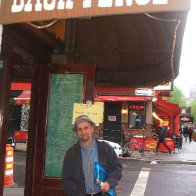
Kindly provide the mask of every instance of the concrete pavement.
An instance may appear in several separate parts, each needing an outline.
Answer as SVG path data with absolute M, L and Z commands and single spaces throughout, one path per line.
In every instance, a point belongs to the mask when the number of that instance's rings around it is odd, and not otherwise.
M 175 164 L 192 164 L 196 165 L 196 142 L 192 141 L 191 143 L 187 142 L 183 143 L 182 149 L 180 149 L 179 153 L 177 149 L 174 153 L 175 154 L 170 155 L 166 153 L 167 154 L 161 153 L 157 153 L 154 157 L 155 160 L 158 160 L 170 163 L 170 162 Z
M 142 157 L 139 152 L 130 157 L 122 158 L 123 159 L 130 159 L 130 161 L 133 160 L 144 161 L 154 163 L 177 164 L 187 164 L 196 165 L 196 142 L 192 141 L 194 142 L 188 143 L 190 142 L 183 142 L 182 148 L 178 153 L 178 150 L 175 151 L 174 154 L 170 155 L 168 153 L 160 152 L 147 159 Z M 24 188 L 17 188 L 13 186 L 8 187 L 4 187 L 4 196 L 23 196 L 24 194 Z M 26 145 L 24 144 L 18 144 L 18 147 L 17 145 L 16 150 L 26 150 Z

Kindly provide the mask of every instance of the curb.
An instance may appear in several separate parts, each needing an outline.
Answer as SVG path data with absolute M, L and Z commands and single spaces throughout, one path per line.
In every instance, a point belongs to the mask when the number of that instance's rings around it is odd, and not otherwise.
M 196 165 L 196 161 L 172 161 L 158 160 L 152 160 L 158 163 L 165 164 L 177 164 L 192 165 Z M 150 163 L 153 161 L 147 161 L 146 162 Z
M 149 163 L 152 163 L 153 161 L 161 164 L 179 164 L 192 165 L 196 165 L 196 160 L 193 161 L 189 160 L 184 160 L 180 161 L 174 160 L 164 160 L 156 159 L 150 160 L 139 158 L 122 157 L 119 158 L 122 160 L 124 160 L 137 161 Z

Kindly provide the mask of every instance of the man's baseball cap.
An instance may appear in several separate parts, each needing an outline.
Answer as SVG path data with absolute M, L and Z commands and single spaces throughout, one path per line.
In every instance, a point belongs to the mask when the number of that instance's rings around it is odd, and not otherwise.
M 75 120 L 73 128 L 74 131 L 76 131 L 77 127 L 77 125 L 83 122 L 88 122 L 91 126 L 95 127 L 95 123 L 86 115 L 82 115 L 78 116 Z

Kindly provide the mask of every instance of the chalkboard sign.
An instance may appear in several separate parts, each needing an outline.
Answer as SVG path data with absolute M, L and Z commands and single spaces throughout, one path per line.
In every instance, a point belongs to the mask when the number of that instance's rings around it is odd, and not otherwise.
M 46 148 L 45 171 L 46 176 L 56 177 L 60 177 L 61 175 L 64 156 L 69 147 L 76 143 L 77 139 L 76 135 L 72 130 L 73 125 L 72 125 L 73 103 L 82 103 L 83 76 L 82 74 L 51 74 L 50 79 L 50 87 L 48 105 L 48 116 L 47 129 Z

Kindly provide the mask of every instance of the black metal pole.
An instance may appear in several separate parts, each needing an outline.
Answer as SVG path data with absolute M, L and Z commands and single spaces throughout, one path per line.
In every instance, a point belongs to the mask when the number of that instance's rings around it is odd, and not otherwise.
M 146 97 L 145 95 L 144 106 L 144 121 L 142 131 L 142 147 L 141 152 L 143 157 L 144 145 L 144 134 L 146 122 Z

